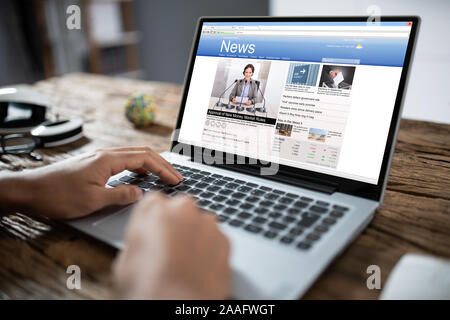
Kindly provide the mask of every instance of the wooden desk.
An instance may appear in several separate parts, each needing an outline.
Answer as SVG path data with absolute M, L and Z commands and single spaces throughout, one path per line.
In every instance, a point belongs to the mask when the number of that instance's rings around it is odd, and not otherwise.
M 402 120 L 384 204 L 367 229 L 331 264 L 305 295 L 306 299 L 376 299 L 381 291 L 366 289 L 366 270 L 369 265 L 375 264 L 380 266 L 383 286 L 391 270 L 402 255 L 408 252 L 425 253 L 450 258 L 450 126 L 426 122 Z M 71 145 L 53 149 L 38 151 L 45 158 L 43 163 L 36 162 L 26 157 L 4 156 L 0 159 L 0 170 L 19 170 L 47 164 L 73 155 L 100 147 L 132 145 L 148 145 L 159 152 L 168 150 L 171 131 L 175 123 L 182 88 L 173 84 L 129 80 L 82 74 L 74 74 L 40 82 L 31 87 L 49 95 L 56 111 L 65 116 L 79 115 L 85 119 L 85 138 Z M 52 221 L 32 219 L 19 214 L 4 217 L 0 223 L 0 298 L 49 299 L 102 299 L 111 297 L 110 265 L 117 251 L 108 246 Z M 156 98 L 160 107 L 157 126 L 144 130 L 136 130 L 123 116 L 123 108 L 126 97 L 135 92 L 149 93 Z M 82 272 L 82 289 L 70 291 L 66 287 L 66 267 L 72 264 L 80 265 Z

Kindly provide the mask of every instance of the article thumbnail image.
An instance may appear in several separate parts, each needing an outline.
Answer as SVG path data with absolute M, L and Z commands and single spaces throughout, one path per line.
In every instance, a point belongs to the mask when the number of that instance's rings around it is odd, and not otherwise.
M 332 65 L 324 65 L 322 70 L 321 77 L 319 82 L 319 86 L 322 87 L 340 89 L 351 90 L 355 71 L 356 67 L 352 66 Z
M 318 64 L 290 63 L 286 84 L 290 84 L 297 85 L 316 86 L 320 65 Z
M 275 134 L 282 136 L 291 136 L 293 125 L 282 123 L 277 122 L 276 127 Z
M 256 116 L 276 119 L 278 112 L 278 106 L 271 105 L 265 102 L 263 96 L 268 100 L 266 93 L 266 87 L 271 65 L 270 61 L 250 59 L 228 59 L 219 60 L 217 66 L 215 78 L 210 100 L 209 109 L 218 110 L 246 115 L 254 115 Z M 246 89 L 246 81 L 251 81 Z M 229 108 L 223 105 L 227 104 Z
M 309 129 L 308 140 L 310 140 L 318 142 L 325 142 L 328 132 L 326 130 L 314 128 L 311 128 Z

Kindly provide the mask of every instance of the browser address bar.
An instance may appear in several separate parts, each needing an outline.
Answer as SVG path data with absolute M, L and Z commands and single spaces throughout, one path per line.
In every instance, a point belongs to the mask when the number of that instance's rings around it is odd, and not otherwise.
M 373 38 L 377 38 L 381 37 L 386 38 L 405 38 L 409 37 L 409 32 L 360 32 L 356 31 L 352 32 L 342 31 L 337 31 L 333 32 L 327 31 L 234 31 L 233 33 L 236 35 L 258 35 L 281 36 L 322 36 L 345 37 L 354 37 Z

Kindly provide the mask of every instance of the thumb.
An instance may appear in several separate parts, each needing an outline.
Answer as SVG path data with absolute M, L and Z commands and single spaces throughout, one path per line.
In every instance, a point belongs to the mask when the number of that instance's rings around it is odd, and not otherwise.
M 141 199 L 143 195 L 143 191 L 139 187 L 128 185 L 120 185 L 113 188 L 105 188 L 103 194 L 103 206 L 114 205 L 125 205 L 133 203 Z

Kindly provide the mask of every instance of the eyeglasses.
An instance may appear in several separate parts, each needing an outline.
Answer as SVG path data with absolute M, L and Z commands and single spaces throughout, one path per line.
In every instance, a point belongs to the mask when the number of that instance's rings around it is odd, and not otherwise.
M 34 160 L 38 161 L 42 161 L 42 157 L 39 155 L 33 152 L 38 146 L 38 140 L 34 137 L 21 134 L 12 134 L 8 135 L 1 135 L 0 138 L 1 148 L 0 155 L 4 154 L 21 155 L 27 155 Z

